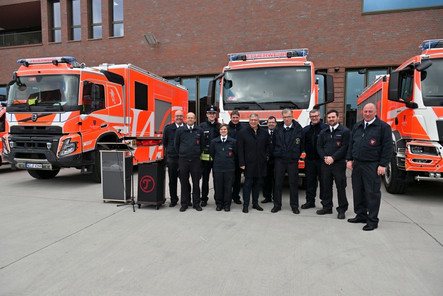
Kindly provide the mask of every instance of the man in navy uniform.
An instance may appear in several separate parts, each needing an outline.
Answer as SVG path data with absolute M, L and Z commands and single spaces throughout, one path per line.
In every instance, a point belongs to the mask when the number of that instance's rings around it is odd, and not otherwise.
M 213 165 L 213 160 L 209 152 L 210 144 L 213 139 L 219 136 L 219 130 L 220 124 L 217 120 L 217 107 L 213 105 L 209 105 L 206 110 L 207 121 L 200 124 L 200 127 L 203 131 L 203 151 L 201 155 L 202 179 L 201 202 L 201 206 L 204 207 L 206 206 L 208 201 L 209 187 L 209 179 L 210 175 Z
M 347 220 L 351 223 L 366 223 L 362 230 L 369 231 L 376 229 L 379 221 L 378 216 L 381 199 L 381 177 L 386 173 L 386 167 L 389 163 L 392 156 L 393 151 L 392 132 L 390 126 L 376 117 L 376 106 L 372 103 L 367 103 L 363 109 L 363 120 L 356 123 L 353 128 L 347 155 L 347 167 L 352 170 L 352 181 L 354 204 L 354 210 L 356 217 Z
M 339 123 L 339 118 L 338 111 L 334 110 L 327 111 L 327 121 L 330 127 L 322 130 L 318 137 L 317 144 L 317 150 L 320 157 L 323 160 L 321 166 L 321 186 L 323 186 L 324 195 L 320 197 L 323 208 L 317 211 L 317 215 L 332 214 L 333 200 L 333 185 L 334 179 L 336 184 L 338 199 L 338 205 L 337 209 L 338 215 L 338 219 L 345 219 L 345 213 L 348 208 L 348 203 L 346 195 L 346 189 L 347 183 L 346 178 L 346 156 L 350 138 L 350 130 Z
M 269 203 L 273 201 L 274 177 L 274 157 L 273 152 L 274 148 L 273 147 L 275 140 L 275 134 L 274 132 L 277 125 L 276 117 L 270 116 L 267 121 L 268 128 L 266 129 L 269 136 L 269 146 L 267 160 L 267 174 L 263 181 L 263 193 L 264 199 L 261 203 Z
M 193 206 L 197 211 L 201 211 L 202 209 L 200 205 L 200 194 L 199 181 L 201 176 L 200 157 L 203 147 L 203 130 L 199 127 L 195 125 L 195 114 L 190 111 L 187 115 L 186 125 L 182 126 L 177 130 L 174 144 L 179 156 L 179 172 L 181 187 L 181 206 L 180 211 L 183 212 L 187 209 L 190 203 L 190 197 L 191 187 L 189 183 L 189 177 L 191 174 L 192 184 L 192 190 Z
M 173 123 L 169 124 L 164 128 L 163 137 L 163 143 L 164 149 L 166 153 L 166 159 L 168 170 L 169 183 L 170 201 L 170 207 L 176 206 L 178 201 L 177 189 L 178 171 L 178 161 L 179 157 L 174 145 L 175 135 L 176 131 L 179 127 L 183 126 L 183 113 L 180 109 L 175 112 L 174 118 L 175 118 Z
M 297 121 L 293 119 L 293 115 L 291 109 L 285 109 L 282 111 L 283 121 L 283 125 L 277 127 L 275 133 L 276 134 L 274 146 L 274 176 L 275 180 L 274 195 L 274 206 L 271 211 L 273 213 L 280 211 L 282 206 L 282 190 L 283 182 L 286 172 L 288 175 L 290 194 L 290 204 L 293 214 L 299 214 L 298 183 L 298 164 L 301 153 L 303 150 L 303 130 L 301 126 Z

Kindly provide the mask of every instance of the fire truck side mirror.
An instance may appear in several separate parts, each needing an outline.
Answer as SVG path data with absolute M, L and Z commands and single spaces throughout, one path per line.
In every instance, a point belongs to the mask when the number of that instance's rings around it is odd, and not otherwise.
M 332 75 L 330 75 L 326 74 L 325 77 L 324 81 L 325 85 L 325 102 L 329 103 L 334 101 L 334 84 Z
M 429 60 L 423 60 L 423 61 L 415 66 L 415 69 L 420 72 L 426 70 L 428 68 L 432 65 L 432 62 Z

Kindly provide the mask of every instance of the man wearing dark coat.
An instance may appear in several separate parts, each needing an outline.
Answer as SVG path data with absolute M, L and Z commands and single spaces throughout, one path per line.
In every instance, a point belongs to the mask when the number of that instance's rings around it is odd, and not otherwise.
M 257 114 L 254 113 L 249 116 L 249 126 L 241 130 L 237 136 L 239 159 L 240 168 L 244 169 L 245 181 L 243 187 L 243 213 L 248 213 L 251 192 L 252 190 L 252 198 L 253 208 L 259 211 L 263 211 L 263 208 L 260 207 L 258 203 L 260 187 L 260 179 L 267 175 L 267 153 L 269 142 L 268 133 L 259 126 L 259 118 Z

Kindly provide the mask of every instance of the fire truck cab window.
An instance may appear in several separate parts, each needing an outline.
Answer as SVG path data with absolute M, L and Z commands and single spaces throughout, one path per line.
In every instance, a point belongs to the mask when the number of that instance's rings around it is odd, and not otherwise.
M 400 98 L 401 98 L 406 101 L 411 101 L 413 97 L 413 87 L 414 81 L 413 72 L 411 71 L 404 71 L 401 75 L 401 93 Z
M 0 119 L 0 132 L 4 132 L 5 130 L 5 117 L 7 116 L 1 116 Z
M 89 82 L 85 82 L 84 84 L 83 91 L 83 113 L 87 114 L 93 112 L 97 110 L 104 109 L 105 107 L 105 103 L 104 86 L 102 85 Z
M 443 86 L 442 82 L 443 72 L 443 59 L 434 59 L 431 66 L 425 70 L 421 72 L 422 88 L 423 102 L 425 106 L 443 106 Z

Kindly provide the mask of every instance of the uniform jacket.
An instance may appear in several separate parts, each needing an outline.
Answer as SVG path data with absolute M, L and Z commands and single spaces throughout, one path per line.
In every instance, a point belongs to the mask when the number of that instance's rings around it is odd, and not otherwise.
M 164 128 L 163 135 L 163 145 L 165 149 L 166 153 L 167 159 L 178 159 L 178 156 L 179 157 L 174 145 L 175 135 L 177 128 L 177 126 L 175 122 L 170 124 L 169 124 Z
M 275 159 L 279 158 L 283 159 L 292 160 L 298 160 L 304 148 L 303 145 L 303 130 L 301 126 L 297 121 L 293 120 L 291 128 L 287 131 L 284 130 L 284 125 L 278 125 L 275 130 L 275 134 L 276 136 L 274 146 L 274 155 Z M 284 133 L 289 133 L 289 141 L 288 146 L 285 141 L 285 137 Z
M 269 138 L 267 133 L 264 128 L 258 127 L 257 134 L 249 125 L 240 131 L 237 136 L 237 144 L 239 157 L 239 166 L 245 166 L 245 172 L 244 170 L 245 177 L 251 178 L 252 177 L 262 177 L 266 176 L 267 172 L 267 152 L 269 144 Z
M 331 156 L 334 160 L 336 162 L 341 160 L 345 161 L 350 139 L 350 130 L 346 127 L 340 124 L 332 133 L 329 126 L 325 129 L 322 130 L 318 136 L 317 145 L 317 150 L 320 157 L 322 159 L 326 156 Z
M 209 156 L 209 150 L 210 144 L 212 140 L 213 139 L 219 136 L 219 131 L 220 123 L 217 122 L 217 120 L 213 123 L 208 122 L 210 121 L 206 121 L 200 124 L 200 126 L 203 131 L 203 154 L 207 154 L 206 155 L 202 155 L 202 160 L 208 161 L 212 161 L 212 160 Z
M 269 134 L 269 128 L 266 128 L 266 133 L 268 134 L 269 140 L 268 156 L 267 160 L 269 165 L 273 165 L 274 163 L 274 145 L 276 137 L 275 130 L 274 128 L 272 136 Z
M 376 162 L 381 166 L 386 167 L 389 163 L 392 156 L 393 150 L 392 132 L 390 126 L 376 117 L 375 121 L 364 130 L 364 120 L 357 122 L 352 129 L 351 138 L 346 159 L 349 160 L 355 160 L 363 162 L 367 161 Z
M 320 157 L 317 151 L 317 142 L 318 136 L 322 130 L 323 130 L 328 127 L 328 125 L 320 121 L 318 124 L 314 125 L 310 124 L 303 128 L 304 150 L 306 153 L 306 158 L 310 160 L 313 160 L 320 159 Z
M 236 166 L 235 162 L 235 158 L 237 154 L 237 144 L 236 140 L 229 136 L 228 136 L 223 144 L 220 136 L 212 140 L 210 146 L 210 154 L 213 160 L 213 171 L 218 173 L 219 172 L 234 172 Z
M 194 127 L 191 132 L 186 124 L 185 125 L 177 129 L 174 143 L 175 149 L 178 153 L 180 158 L 191 159 L 200 158 L 203 148 L 203 130 L 198 126 L 194 125 Z

